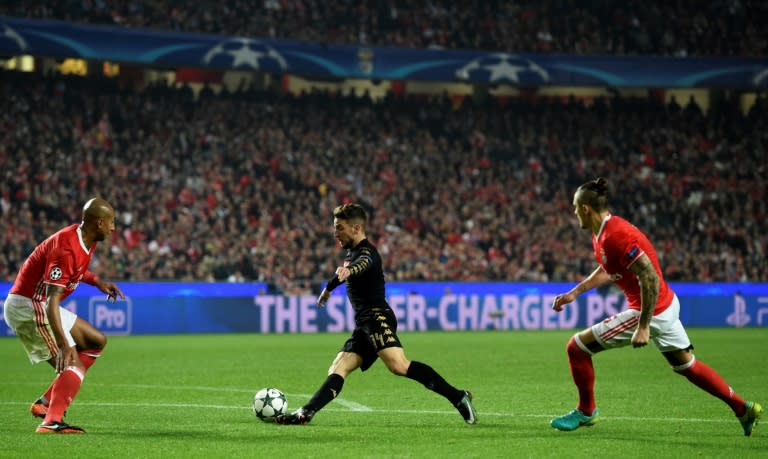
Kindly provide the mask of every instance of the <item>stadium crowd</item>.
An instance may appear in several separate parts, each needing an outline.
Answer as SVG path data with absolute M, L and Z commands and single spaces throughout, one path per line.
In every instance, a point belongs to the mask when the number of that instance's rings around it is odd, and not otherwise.
M 572 212 L 572 192 L 579 184 L 602 174 L 612 183 L 614 210 L 644 229 L 656 243 L 667 277 L 673 280 L 768 281 L 768 188 L 765 157 L 768 144 L 768 103 L 760 98 L 746 116 L 728 103 L 716 104 L 705 113 L 694 103 L 680 105 L 616 97 L 587 105 L 577 100 L 490 99 L 482 105 L 467 98 L 458 107 L 448 98 L 389 97 L 375 106 L 369 99 L 321 93 L 298 95 L 243 89 L 235 94 L 193 96 L 191 90 L 155 85 L 140 91 L 116 86 L 115 80 L 5 73 L 0 77 L 0 163 L 4 175 L 0 181 L 0 277 L 10 279 L 38 241 L 64 225 L 79 221 L 80 205 L 96 194 L 114 203 L 118 213 L 117 231 L 95 258 L 93 269 L 111 279 L 260 280 L 283 292 L 304 292 L 331 276 L 340 258 L 332 236 L 332 209 L 341 202 L 358 201 L 372 209 L 369 234 L 384 256 L 390 280 L 453 280 L 572 281 L 592 269 L 595 261 Z
M 695 0 L 628 0 L 621 2 L 609 0 L 522 0 L 506 2 L 495 0 L 432 0 L 428 1 L 384 0 L 353 1 L 349 0 L 265 0 L 261 1 L 229 0 L 191 2 L 175 0 L 7 0 L 0 4 L 0 15 L 61 20 L 76 22 L 243 36 L 301 40 L 329 44 L 340 44 L 494 50 L 509 52 L 549 52 L 583 54 L 694 56 L 766 56 L 768 48 L 768 3 L 761 0 L 720 0 L 703 2 Z

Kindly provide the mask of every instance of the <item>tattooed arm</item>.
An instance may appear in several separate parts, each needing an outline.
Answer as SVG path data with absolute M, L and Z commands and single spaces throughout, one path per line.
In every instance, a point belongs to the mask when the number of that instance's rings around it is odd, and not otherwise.
M 633 263 L 629 268 L 637 277 L 640 285 L 641 303 L 641 313 L 637 329 L 632 338 L 632 343 L 633 347 L 640 347 L 644 346 L 648 343 L 650 335 L 650 322 L 652 318 L 658 298 L 660 284 L 658 275 L 649 257 L 644 254 Z

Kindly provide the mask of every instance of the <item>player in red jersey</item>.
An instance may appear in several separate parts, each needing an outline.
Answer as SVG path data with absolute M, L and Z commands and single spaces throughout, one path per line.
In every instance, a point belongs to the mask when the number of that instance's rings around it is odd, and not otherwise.
M 29 409 L 33 415 L 44 419 L 36 431 L 40 433 L 84 433 L 83 429 L 63 423 L 64 413 L 78 392 L 87 370 L 101 353 L 106 344 L 106 337 L 88 322 L 60 306 L 61 302 L 76 289 L 81 281 L 94 286 L 107 295 L 110 302 L 125 296 L 115 284 L 103 280 L 88 270 L 97 242 L 105 240 L 115 229 L 115 216 L 113 207 L 104 199 L 95 198 L 88 201 L 83 208 L 82 222 L 62 229 L 38 245 L 23 264 L 4 304 L 5 320 L 20 338 L 32 363 L 46 361 L 54 367 L 57 374 L 49 388 Z
M 584 426 L 594 425 L 599 419 L 594 397 L 594 371 L 591 357 L 600 351 L 627 346 L 642 347 L 652 341 L 676 372 L 684 376 L 694 384 L 728 404 L 740 421 L 745 435 L 749 437 L 762 412 L 760 404 L 744 400 L 711 368 L 696 358 L 692 352 L 693 347 L 679 318 L 679 300 L 664 279 L 654 247 L 640 230 L 622 218 L 609 214 L 607 197 L 608 187 L 605 179 L 599 177 L 580 186 L 574 195 L 573 204 L 580 227 L 591 231 L 593 248 L 598 267 L 584 280 L 568 292 L 557 296 L 552 305 L 554 310 L 561 311 L 565 305 L 574 301 L 578 295 L 612 281 L 622 289 L 627 299 L 628 309 L 573 336 L 566 346 L 572 376 L 579 393 L 579 402 L 576 409 L 551 421 L 552 427 L 566 432 Z

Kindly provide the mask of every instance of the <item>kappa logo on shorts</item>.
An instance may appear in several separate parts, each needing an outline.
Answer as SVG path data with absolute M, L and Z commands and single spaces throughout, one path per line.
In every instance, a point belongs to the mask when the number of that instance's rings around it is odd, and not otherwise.
M 49 274 L 49 278 L 54 281 L 59 280 L 62 276 L 62 270 L 58 267 L 53 267 L 50 272 Z

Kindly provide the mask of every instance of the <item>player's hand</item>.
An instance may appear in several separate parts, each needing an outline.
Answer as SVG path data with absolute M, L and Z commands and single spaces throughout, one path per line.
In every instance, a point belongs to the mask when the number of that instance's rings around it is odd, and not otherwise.
M 63 372 L 65 368 L 74 364 L 77 360 L 77 352 L 74 346 L 65 345 L 60 348 L 56 355 L 55 361 L 56 367 L 56 372 L 59 374 Z
M 316 301 L 316 305 L 321 308 L 325 307 L 330 297 L 330 292 L 324 289 L 318 297 Z
M 644 327 L 638 326 L 638 327 L 633 334 L 631 341 L 632 346 L 636 348 L 642 347 L 648 344 L 650 335 L 650 327 L 646 326 Z
M 338 267 L 335 273 L 341 283 L 345 282 L 348 279 L 350 275 L 350 271 L 348 268 L 344 267 Z
M 113 303 L 117 300 L 118 296 L 122 300 L 126 299 L 125 298 L 124 294 L 118 286 L 111 282 L 107 282 L 101 281 L 98 286 L 99 290 L 106 294 L 107 294 L 107 301 Z
M 563 294 L 557 295 L 554 300 L 552 305 L 552 309 L 559 312 L 563 310 L 563 306 L 567 304 L 571 303 L 576 300 L 576 296 L 573 292 L 569 292 Z

